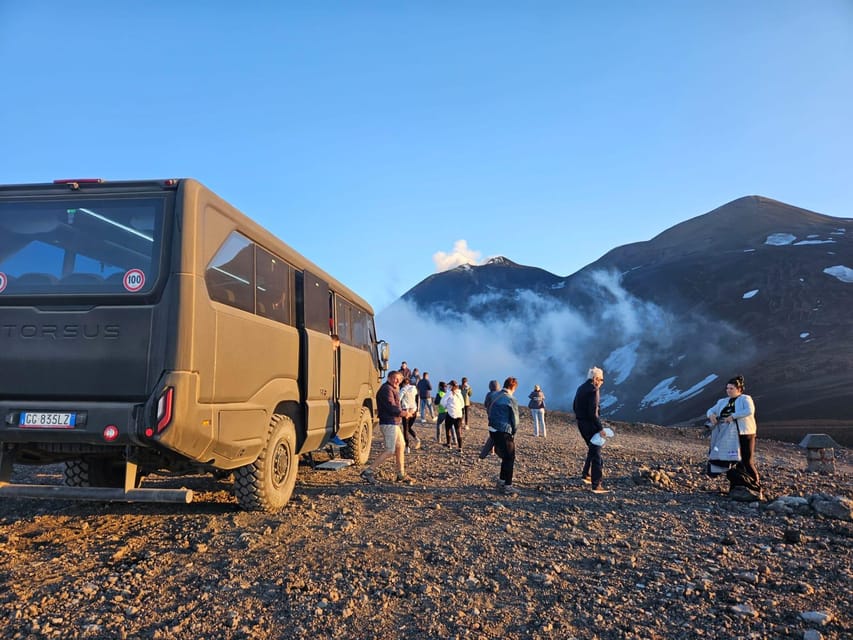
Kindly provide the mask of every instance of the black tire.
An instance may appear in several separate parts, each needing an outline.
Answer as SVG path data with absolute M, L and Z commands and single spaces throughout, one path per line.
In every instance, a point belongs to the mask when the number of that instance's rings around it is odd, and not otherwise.
M 96 487 L 123 488 L 125 479 L 125 462 L 111 459 L 93 457 L 95 458 L 85 458 L 78 460 L 66 461 L 64 472 L 64 482 L 66 486 L 79 487 Z M 137 476 L 135 486 L 139 486 L 141 478 Z
M 89 463 L 82 460 L 65 461 L 64 470 L 64 485 L 72 487 L 87 487 L 91 486 L 89 478 Z
M 272 512 L 277 511 L 286 505 L 292 494 L 296 480 L 298 468 L 298 457 L 296 453 L 295 427 L 291 419 L 274 413 L 270 423 L 266 445 L 254 462 L 234 470 L 234 491 L 240 505 L 244 510 Z
M 371 449 L 373 424 L 369 410 L 363 407 L 360 414 L 359 423 L 356 431 L 352 437 L 345 440 L 346 446 L 342 448 L 341 455 L 346 458 L 353 460 L 356 465 L 363 465 L 367 463 Z

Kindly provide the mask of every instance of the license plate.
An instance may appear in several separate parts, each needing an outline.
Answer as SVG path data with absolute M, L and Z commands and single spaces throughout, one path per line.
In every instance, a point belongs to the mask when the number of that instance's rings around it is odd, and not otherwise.
M 65 429 L 74 429 L 76 421 L 76 414 L 65 412 L 22 412 L 20 416 L 19 426 L 22 428 L 42 428 Z

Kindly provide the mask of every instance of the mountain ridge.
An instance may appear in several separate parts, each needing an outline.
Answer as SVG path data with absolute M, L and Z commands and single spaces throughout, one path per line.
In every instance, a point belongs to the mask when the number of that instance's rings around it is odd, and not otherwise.
M 570 392 L 591 363 L 605 366 L 612 373 L 603 394 L 603 412 L 617 419 L 672 424 L 697 420 L 720 394 L 724 380 L 741 373 L 753 382 L 760 415 L 771 421 L 853 420 L 853 333 L 847 311 L 853 304 L 853 219 L 832 217 L 761 196 L 743 197 L 677 224 L 648 240 L 617 247 L 569 276 L 561 276 L 499 256 L 484 264 L 431 275 L 400 298 L 435 321 L 438 328 L 460 334 L 456 370 L 486 369 L 490 335 L 517 359 L 516 368 L 551 381 L 551 388 L 560 390 L 554 408 L 570 407 Z M 411 347 L 403 336 L 399 341 L 407 353 Z

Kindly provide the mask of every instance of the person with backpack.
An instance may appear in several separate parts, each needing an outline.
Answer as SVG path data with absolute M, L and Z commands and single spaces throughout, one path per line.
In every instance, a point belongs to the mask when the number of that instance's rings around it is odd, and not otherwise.
M 735 471 L 740 470 L 753 480 L 755 485 L 760 488 L 760 477 L 754 462 L 754 457 L 757 429 L 755 417 L 755 406 L 752 397 L 745 393 L 745 381 L 742 375 L 738 375 L 727 382 L 726 389 L 727 397 L 721 399 L 707 411 L 707 416 L 712 426 L 716 426 L 719 421 L 734 424 L 737 429 L 740 448 L 740 461 L 735 467 Z M 731 482 L 736 474 L 727 474 Z
M 534 436 L 546 438 L 545 413 L 545 395 L 542 391 L 539 385 L 534 385 L 534 389 L 528 396 L 529 400 L 528 407 L 530 409 L 534 427 Z

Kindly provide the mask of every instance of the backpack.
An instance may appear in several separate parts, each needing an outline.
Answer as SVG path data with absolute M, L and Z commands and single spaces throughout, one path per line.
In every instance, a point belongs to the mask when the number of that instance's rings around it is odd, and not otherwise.
M 752 491 L 759 492 L 761 488 L 760 484 L 755 481 L 746 471 L 746 470 L 742 464 L 737 464 L 726 471 L 726 476 L 729 481 L 731 487 L 744 487 Z

